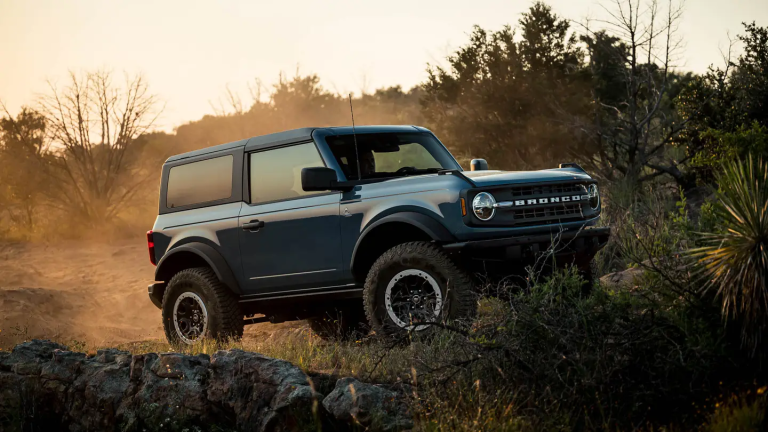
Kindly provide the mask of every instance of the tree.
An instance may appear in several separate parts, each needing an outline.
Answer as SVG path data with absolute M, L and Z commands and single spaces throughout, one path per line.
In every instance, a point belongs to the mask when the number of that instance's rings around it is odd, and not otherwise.
M 738 158 L 745 159 L 750 154 L 756 157 L 768 158 L 766 139 L 768 135 L 768 28 L 744 23 L 745 32 L 736 39 L 743 44 L 743 52 L 734 63 L 727 56 L 725 68 L 712 68 L 704 75 L 691 82 L 681 94 L 680 109 L 684 116 L 691 118 L 690 126 L 683 138 L 695 152 L 692 158 L 692 165 L 699 181 L 714 181 L 716 172 L 722 164 Z
M 49 142 L 46 136 L 46 124 L 43 115 L 25 106 L 14 118 L 4 105 L 0 103 L 0 107 L 6 116 L 0 119 L 0 175 L 0 210 L 9 220 L 22 236 L 27 236 L 35 227 L 37 220 L 35 211 L 48 187 L 44 173 L 45 166 L 51 161 L 47 157 Z
M 231 110 L 217 109 L 217 115 L 208 115 L 197 121 L 190 122 L 177 128 L 175 137 L 165 137 L 172 141 L 177 151 L 181 152 L 264 134 L 279 132 L 288 129 L 306 127 L 338 126 L 352 124 L 347 96 L 331 92 L 324 88 L 316 75 L 302 75 L 298 73 L 290 79 L 281 74 L 278 83 L 274 85 L 267 101 L 260 100 L 260 94 L 252 94 L 253 100 L 249 109 L 243 109 L 242 98 L 228 91 L 224 96 Z M 400 86 L 377 89 L 373 94 L 363 93 L 353 99 L 356 125 L 385 124 L 423 124 L 419 102 L 421 91 L 419 87 L 404 92 Z
M 68 86 L 62 89 L 49 82 L 50 93 L 39 100 L 39 110 L 46 122 L 47 130 L 55 150 L 55 157 L 48 173 L 51 177 L 52 204 L 60 207 L 75 216 L 88 220 L 108 221 L 115 217 L 120 209 L 131 202 L 138 189 L 156 176 L 153 166 L 149 169 L 144 168 L 138 163 L 141 153 L 138 137 L 150 131 L 159 113 L 157 97 L 149 93 L 147 84 L 141 76 L 127 77 L 123 88 L 114 84 L 110 72 L 98 71 L 77 75 L 71 72 Z
M 692 187 L 692 179 L 685 167 L 692 155 L 674 146 L 687 129 L 692 116 L 682 117 L 677 109 L 677 95 L 693 78 L 691 74 L 678 74 L 673 71 L 675 55 L 680 46 L 675 34 L 683 8 L 670 0 L 663 12 L 655 0 L 642 4 L 637 0 L 616 0 L 614 9 L 607 9 L 611 19 L 605 23 L 613 36 L 604 32 L 590 32 L 583 38 L 588 48 L 593 86 L 593 100 L 594 114 L 591 124 L 583 123 L 581 128 L 596 146 L 596 152 L 582 159 L 602 177 L 612 180 L 625 179 L 633 186 L 666 174 L 683 187 Z
M 560 18 L 545 4 L 537 1 L 518 22 L 521 40 L 516 42 L 515 32 L 508 26 L 499 31 L 490 33 L 479 27 L 474 27 L 469 43 L 448 58 L 449 68 L 429 67 L 422 104 L 426 121 L 443 136 L 449 146 L 461 156 L 485 157 L 490 159 L 490 164 L 501 168 L 516 169 L 551 167 L 553 159 L 561 158 L 574 144 L 574 138 L 566 124 L 557 120 L 561 111 L 572 113 L 586 110 L 588 84 L 581 72 L 583 53 L 577 45 L 575 36 L 569 32 L 569 21 Z

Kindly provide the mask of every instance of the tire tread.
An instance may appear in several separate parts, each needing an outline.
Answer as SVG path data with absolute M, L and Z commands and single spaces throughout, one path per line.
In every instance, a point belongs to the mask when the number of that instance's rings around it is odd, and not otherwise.
M 401 259 L 405 256 L 417 256 L 426 260 L 436 267 L 443 269 L 448 276 L 449 284 L 447 297 L 451 298 L 450 313 L 453 317 L 474 318 L 476 311 L 476 297 L 472 288 L 473 284 L 469 275 L 458 267 L 455 262 L 434 243 L 420 241 L 399 244 L 388 250 L 376 260 L 368 273 L 363 292 L 364 307 L 367 320 L 376 333 L 387 333 L 387 328 L 376 318 L 376 297 L 379 284 L 378 276 L 385 267 L 391 263 Z
M 164 294 L 162 304 L 162 310 L 165 311 L 168 302 L 172 301 L 174 283 L 179 283 L 184 280 L 189 280 L 200 285 L 202 289 L 208 291 L 209 297 L 213 300 L 210 305 L 209 320 L 209 331 L 213 330 L 216 338 L 233 338 L 238 339 L 242 337 L 244 329 L 243 313 L 237 298 L 224 283 L 220 281 L 213 270 L 207 267 L 199 267 L 182 270 L 172 277 Z M 167 339 L 171 342 L 175 340 L 171 326 L 166 323 L 164 318 L 164 327 Z M 219 329 L 211 329 L 211 325 L 216 319 L 220 324 Z

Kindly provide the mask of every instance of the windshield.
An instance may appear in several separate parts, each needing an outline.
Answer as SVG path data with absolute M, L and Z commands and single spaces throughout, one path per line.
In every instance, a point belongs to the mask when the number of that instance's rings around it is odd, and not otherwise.
M 360 169 L 362 177 L 358 175 L 354 139 L 353 135 L 332 136 L 326 137 L 326 141 L 348 180 L 369 179 L 435 173 L 443 169 L 458 169 L 459 167 L 450 154 L 431 134 L 419 133 L 385 133 L 381 134 L 357 134 L 357 143 Z

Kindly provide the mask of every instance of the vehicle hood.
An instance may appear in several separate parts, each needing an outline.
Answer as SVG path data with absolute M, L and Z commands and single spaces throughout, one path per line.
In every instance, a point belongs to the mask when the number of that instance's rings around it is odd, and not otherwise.
M 560 168 L 556 169 L 552 169 L 533 171 L 501 171 L 495 170 L 473 171 L 465 171 L 462 173 L 480 187 L 485 186 L 493 186 L 507 184 L 514 184 L 536 182 L 553 182 L 569 180 L 589 180 L 592 178 L 582 171 L 570 168 Z

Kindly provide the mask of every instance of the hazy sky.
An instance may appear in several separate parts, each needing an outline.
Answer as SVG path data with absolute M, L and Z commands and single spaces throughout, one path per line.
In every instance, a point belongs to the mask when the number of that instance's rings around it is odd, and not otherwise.
M 225 1 L 0 0 L 0 98 L 14 112 L 46 89 L 45 79 L 64 82 L 68 70 L 78 71 L 99 68 L 142 73 L 149 81 L 152 91 L 168 103 L 158 125 L 165 130 L 213 111 L 210 104 L 219 101 L 228 85 L 247 99 L 247 84 L 259 77 L 267 88 L 276 81 L 281 70 L 292 77 L 298 66 L 302 73 L 318 73 L 325 87 L 340 92 L 368 90 L 401 83 L 406 89 L 424 80 L 426 63 L 443 63 L 445 56 L 466 42 L 473 24 L 494 30 L 515 23 L 532 2 L 528 0 L 431 0 L 343 1 L 339 0 Z M 756 21 L 758 25 L 768 26 L 768 0 L 687 0 L 680 30 L 686 41 L 680 68 L 701 72 L 713 63 L 720 64 L 719 48 L 727 48 L 728 32 L 733 36 L 741 32 L 741 21 Z M 580 21 L 605 16 L 597 0 L 551 0 L 547 1 L 560 16 Z

